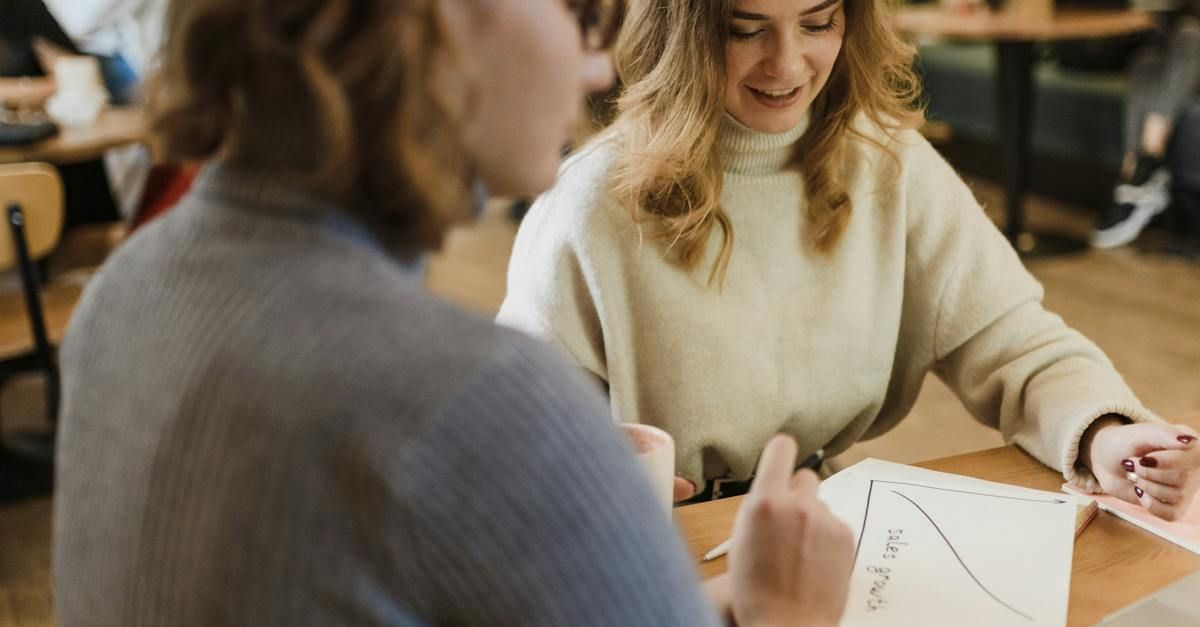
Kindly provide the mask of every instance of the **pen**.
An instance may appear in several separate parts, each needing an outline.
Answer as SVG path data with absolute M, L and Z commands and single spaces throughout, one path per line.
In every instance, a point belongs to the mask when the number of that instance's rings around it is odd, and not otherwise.
M 820 449 L 805 459 L 801 464 L 797 466 L 796 470 L 806 468 L 815 471 L 819 469 L 824 457 L 824 449 Z M 702 562 L 707 562 L 722 556 L 727 553 L 731 545 L 732 538 L 729 538 L 719 544 L 703 556 Z

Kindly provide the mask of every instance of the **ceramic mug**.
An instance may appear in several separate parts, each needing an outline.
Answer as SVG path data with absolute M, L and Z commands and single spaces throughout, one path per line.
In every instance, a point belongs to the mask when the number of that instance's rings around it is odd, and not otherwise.
M 673 505 L 674 489 L 675 444 L 672 437 L 662 429 L 648 425 L 624 423 L 619 426 L 633 447 L 638 461 L 649 481 L 656 498 L 669 517 Z
M 54 75 L 57 91 L 46 103 L 46 111 L 55 121 L 64 126 L 77 128 L 90 126 L 96 119 L 108 100 L 108 95 L 102 83 L 99 64 L 96 58 L 88 56 L 64 56 L 57 60 L 54 67 Z

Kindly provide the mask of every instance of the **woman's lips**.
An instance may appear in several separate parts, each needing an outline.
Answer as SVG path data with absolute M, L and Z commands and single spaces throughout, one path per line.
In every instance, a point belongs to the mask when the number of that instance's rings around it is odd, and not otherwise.
M 756 101 L 765 107 L 778 109 L 787 108 L 795 104 L 799 101 L 802 91 L 802 87 L 795 87 L 790 90 L 762 90 L 752 87 L 746 87 Z

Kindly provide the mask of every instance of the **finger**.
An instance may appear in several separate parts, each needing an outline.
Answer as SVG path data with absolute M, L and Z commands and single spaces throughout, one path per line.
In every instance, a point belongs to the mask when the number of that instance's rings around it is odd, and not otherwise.
M 1138 460 L 1136 466 L 1132 463 L 1123 467 L 1127 470 L 1132 466 L 1140 481 L 1151 481 L 1176 487 L 1183 486 L 1188 480 L 1188 472 L 1171 468 L 1159 468 L 1157 457 L 1144 456 Z M 1145 466 L 1146 460 L 1150 460 L 1150 466 Z
M 1180 514 L 1180 510 L 1174 505 L 1168 504 L 1154 497 L 1149 493 L 1140 488 L 1136 488 L 1135 493 L 1138 497 L 1138 502 L 1149 512 L 1162 519 L 1169 521 L 1177 520 Z
M 1190 433 L 1185 433 L 1180 426 L 1154 423 L 1134 425 L 1131 431 L 1133 435 L 1133 455 L 1140 456 L 1159 450 L 1172 450 L 1189 448 L 1194 445 L 1195 440 L 1183 441 L 1180 436 L 1195 437 Z
M 760 459 L 755 477 L 750 489 L 751 494 L 784 491 L 789 487 L 798 451 L 796 442 L 792 437 L 781 434 L 773 437 L 766 446 Z
M 1165 450 L 1146 454 L 1135 460 L 1138 467 L 1143 468 L 1189 472 L 1200 467 L 1200 449 Z
M 815 496 L 816 490 L 819 483 L 819 478 L 817 474 L 809 469 L 801 469 L 793 474 L 790 483 L 792 491 L 806 497 L 811 496 Z
M 695 485 L 690 481 L 684 478 L 676 476 L 674 477 L 673 492 L 673 501 L 680 501 L 691 497 L 695 492 Z
M 1148 480 L 1140 480 L 1137 485 L 1144 493 L 1163 503 L 1170 505 L 1176 505 L 1181 504 L 1184 500 L 1184 492 L 1177 487 L 1163 484 Z
M 1174 424 L 1173 427 L 1181 433 L 1177 438 L 1184 444 L 1190 445 L 1200 440 L 1200 431 L 1189 425 L 1183 424 Z

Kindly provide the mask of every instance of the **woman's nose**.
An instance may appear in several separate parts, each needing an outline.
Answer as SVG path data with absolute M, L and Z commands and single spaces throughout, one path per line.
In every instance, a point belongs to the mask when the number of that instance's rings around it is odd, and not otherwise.
M 765 73 L 772 77 L 788 83 L 788 87 L 794 86 L 802 76 L 807 66 L 804 56 L 803 45 L 793 37 L 782 37 L 776 39 L 776 43 L 768 49 L 766 57 L 762 60 L 762 67 Z

